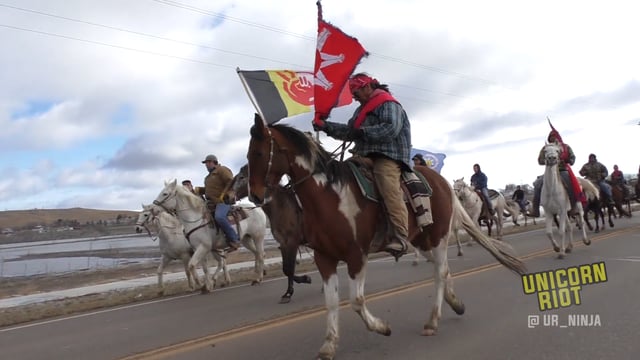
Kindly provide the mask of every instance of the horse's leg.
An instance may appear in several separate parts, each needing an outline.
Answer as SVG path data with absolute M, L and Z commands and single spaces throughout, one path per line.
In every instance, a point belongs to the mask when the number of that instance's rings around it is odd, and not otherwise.
M 445 289 L 444 298 L 445 300 L 456 314 L 461 315 L 465 312 L 465 306 L 463 302 L 455 295 L 453 288 L 453 280 L 451 276 L 450 272 L 448 268 L 448 259 L 446 256 L 446 250 L 445 252 L 445 258 L 447 266 L 447 275 L 445 281 Z M 440 242 L 446 244 L 445 247 L 448 247 L 448 240 L 445 242 Z M 449 238 L 452 235 L 448 234 Z
M 210 250 L 203 245 L 199 244 L 196 249 L 189 263 L 189 269 L 192 273 L 196 271 L 197 266 L 202 263 Z M 205 276 L 204 285 L 201 289 L 202 293 L 207 293 L 211 291 L 213 287 L 212 281 L 209 276 Z
M 349 278 L 350 298 L 351 307 L 361 318 L 369 331 L 373 331 L 383 335 L 388 336 L 391 334 L 391 330 L 388 324 L 379 318 L 372 315 L 366 306 L 366 301 L 364 291 L 366 276 L 367 259 L 365 255 L 362 260 L 363 264 L 360 271 Z
M 242 242 L 245 248 L 249 249 L 254 255 L 255 260 L 254 265 L 254 271 L 256 275 L 256 279 L 252 281 L 251 285 L 256 285 L 261 283 L 263 279 L 264 259 L 263 240 L 248 234 L 245 234 L 242 238 Z
M 561 250 L 560 249 L 554 238 L 553 231 L 553 223 L 555 220 L 555 216 L 549 216 L 552 214 L 547 213 L 546 209 L 545 211 L 545 230 L 546 234 L 550 240 L 553 248 L 555 252 L 559 252 Z
M 414 259 L 412 263 L 412 266 L 417 266 L 419 263 L 419 252 L 418 248 L 414 247 Z
M 423 327 L 422 335 L 429 336 L 433 335 L 437 332 L 439 319 L 441 318 L 442 299 L 446 297 L 448 303 L 456 313 L 461 314 L 464 312 L 464 305 L 456 298 L 452 287 L 448 265 L 447 254 L 447 241 L 443 240 L 438 246 L 432 249 L 434 260 L 434 283 L 436 290 L 436 294 L 429 321 Z
M 566 226 L 565 231 L 567 232 L 568 236 L 568 243 L 565 249 L 565 253 L 569 253 L 572 251 L 573 245 L 573 229 L 571 225 L 571 218 L 567 215 L 566 222 Z M 577 226 L 579 230 L 586 231 L 586 230 L 584 226 L 581 221 L 583 217 L 579 216 L 576 220 L 576 226 Z
M 588 227 L 589 231 L 593 231 L 593 228 L 588 218 L 588 211 L 586 211 L 583 216 L 584 216 L 584 220 L 587 227 Z M 597 213 L 595 213 L 594 212 L 595 216 L 596 234 L 599 230 L 599 227 Z
M 582 239 L 584 244 L 586 245 L 590 245 L 590 241 L 588 238 L 586 230 L 586 228 L 583 223 L 581 227 L 582 233 Z M 585 216 L 579 216 L 577 220 L 577 221 L 582 222 L 584 217 Z M 578 209 L 582 209 L 582 207 L 578 205 Z M 584 213 L 580 214 L 578 215 L 583 215 Z
M 157 269 L 158 289 L 158 293 L 163 295 L 165 288 L 164 290 L 163 279 L 163 271 L 165 266 L 169 263 L 171 259 L 170 259 L 165 255 L 164 254 L 161 256 L 161 260 L 159 265 Z
M 560 259 L 564 258 L 566 254 L 565 249 L 565 240 L 566 232 L 568 231 L 567 227 L 568 221 L 569 223 L 568 217 L 566 212 L 562 211 L 561 212 L 558 216 L 559 217 L 558 222 L 559 231 L 560 239 L 560 244 L 558 258 L 561 258 Z
M 325 298 L 325 303 L 327 310 L 327 327 L 324 341 L 318 353 L 318 359 L 329 360 L 334 359 L 339 337 L 339 294 L 337 268 L 338 261 L 323 255 L 319 252 L 315 250 L 314 255 L 315 262 L 323 280 L 323 291 Z
M 280 249 L 282 257 L 282 268 L 283 272 L 287 277 L 287 290 L 282 296 L 280 300 L 280 304 L 289 303 L 294 292 L 293 283 L 296 277 L 295 275 L 296 259 L 296 249 L 292 249 L 281 244 Z M 307 275 L 310 284 L 311 279 Z
M 606 209 L 606 211 L 608 215 L 609 224 L 610 228 L 613 228 L 614 226 L 613 220 L 614 214 L 613 207 L 609 206 Z M 604 211 L 603 209 L 603 213 L 604 215 Z
M 454 236 L 456 241 L 458 251 L 457 256 L 463 256 L 463 254 L 461 244 L 457 227 L 452 230 L 454 232 Z M 471 243 L 471 241 L 468 242 Z
M 187 254 L 185 254 L 181 259 L 181 260 L 183 264 L 185 273 L 188 281 L 188 285 L 190 290 L 194 290 L 201 287 L 201 285 L 197 272 L 190 272 L 189 267 L 189 262 L 191 258 L 191 256 Z

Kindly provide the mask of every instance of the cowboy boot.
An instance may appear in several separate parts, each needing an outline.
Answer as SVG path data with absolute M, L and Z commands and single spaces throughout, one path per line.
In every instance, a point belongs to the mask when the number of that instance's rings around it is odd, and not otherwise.
M 406 254 L 408 250 L 408 246 L 407 241 L 403 236 L 395 235 L 390 239 L 390 243 L 386 246 L 384 250 L 390 253 L 395 259 L 397 263 L 400 257 Z

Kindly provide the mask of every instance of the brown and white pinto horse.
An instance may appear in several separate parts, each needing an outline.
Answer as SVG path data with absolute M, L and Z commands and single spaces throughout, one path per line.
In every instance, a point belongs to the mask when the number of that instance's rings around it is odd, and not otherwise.
M 291 179 L 292 187 L 300 201 L 302 209 L 305 239 L 314 251 L 314 259 L 322 278 L 327 311 L 327 328 L 324 342 L 318 353 L 319 359 L 334 359 L 339 335 L 338 325 L 339 303 L 337 267 L 339 261 L 345 261 L 350 282 L 350 305 L 363 321 L 368 329 L 387 336 L 391 334 L 390 326 L 379 318 L 372 315 L 366 305 L 364 291 L 368 253 L 380 250 L 372 248 L 372 243 L 379 243 L 388 240 L 387 222 L 380 203 L 369 200 L 362 195 L 358 185 L 346 162 L 336 161 L 316 142 L 300 131 L 288 126 L 279 124 L 268 126 L 256 115 L 248 151 L 250 198 L 254 203 L 261 204 L 270 201 L 270 194 L 286 173 Z M 425 166 L 419 166 L 416 170 L 423 174 L 431 185 L 433 192 L 431 199 L 433 223 L 423 231 L 418 230 L 414 216 L 409 217 L 409 241 L 425 255 L 431 250 L 434 259 L 436 295 L 429 321 L 424 325 L 423 335 L 434 335 L 438 327 L 443 297 L 456 313 L 464 314 L 464 305 L 455 295 L 447 261 L 447 247 L 456 221 L 503 265 L 519 274 L 525 274 L 525 266 L 514 254 L 508 245 L 487 237 L 475 226 L 460 204 L 448 182 L 436 172 Z

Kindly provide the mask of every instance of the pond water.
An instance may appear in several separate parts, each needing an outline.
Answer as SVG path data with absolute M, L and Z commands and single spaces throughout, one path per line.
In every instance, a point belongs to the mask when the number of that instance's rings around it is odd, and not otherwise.
M 111 268 L 148 262 L 158 264 L 160 254 L 157 240 L 153 241 L 148 235 L 137 235 L 113 236 L 32 242 L 0 244 L 0 278 L 4 278 L 61 273 Z M 275 247 L 277 244 L 268 230 L 265 239 L 265 248 Z M 239 251 L 248 251 L 242 247 Z

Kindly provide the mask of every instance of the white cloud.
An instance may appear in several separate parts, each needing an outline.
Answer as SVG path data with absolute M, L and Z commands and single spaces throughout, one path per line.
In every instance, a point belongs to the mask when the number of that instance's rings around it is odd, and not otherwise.
M 164 180 L 190 178 L 198 185 L 206 173 L 201 158 L 212 152 L 235 171 L 244 163 L 254 111 L 234 69 L 313 68 L 317 13 L 313 2 L 275 0 L 270 2 L 183 0 L 176 3 L 79 0 L 6 0 L 0 10 L 0 38 L 2 42 L 0 102 L 0 150 L 9 155 L 0 159 L 0 209 L 76 206 L 135 210 L 158 195 Z M 411 117 L 414 147 L 447 153 L 443 174 L 448 180 L 471 175 L 473 163 L 481 163 L 492 187 L 499 188 L 508 183 L 531 182 L 542 170 L 535 160 L 548 131 L 547 115 L 574 149 L 581 164 L 592 151 L 610 168 L 616 163 L 626 172 L 635 173 L 639 162 L 620 147 L 637 140 L 640 103 L 640 51 L 634 46 L 639 29 L 634 5 L 628 2 L 540 1 L 525 5 L 506 0 L 470 1 L 322 1 L 325 18 L 360 40 L 371 53 L 356 70 L 367 71 L 389 85 Z M 54 105 L 43 113 L 15 115 L 36 101 Z M 286 122 L 309 131 L 310 116 L 302 115 Z M 335 110 L 331 119 L 345 121 L 354 107 Z M 331 151 L 337 143 L 323 138 Z M 124 107 L 127 116 L 117 118 Z

